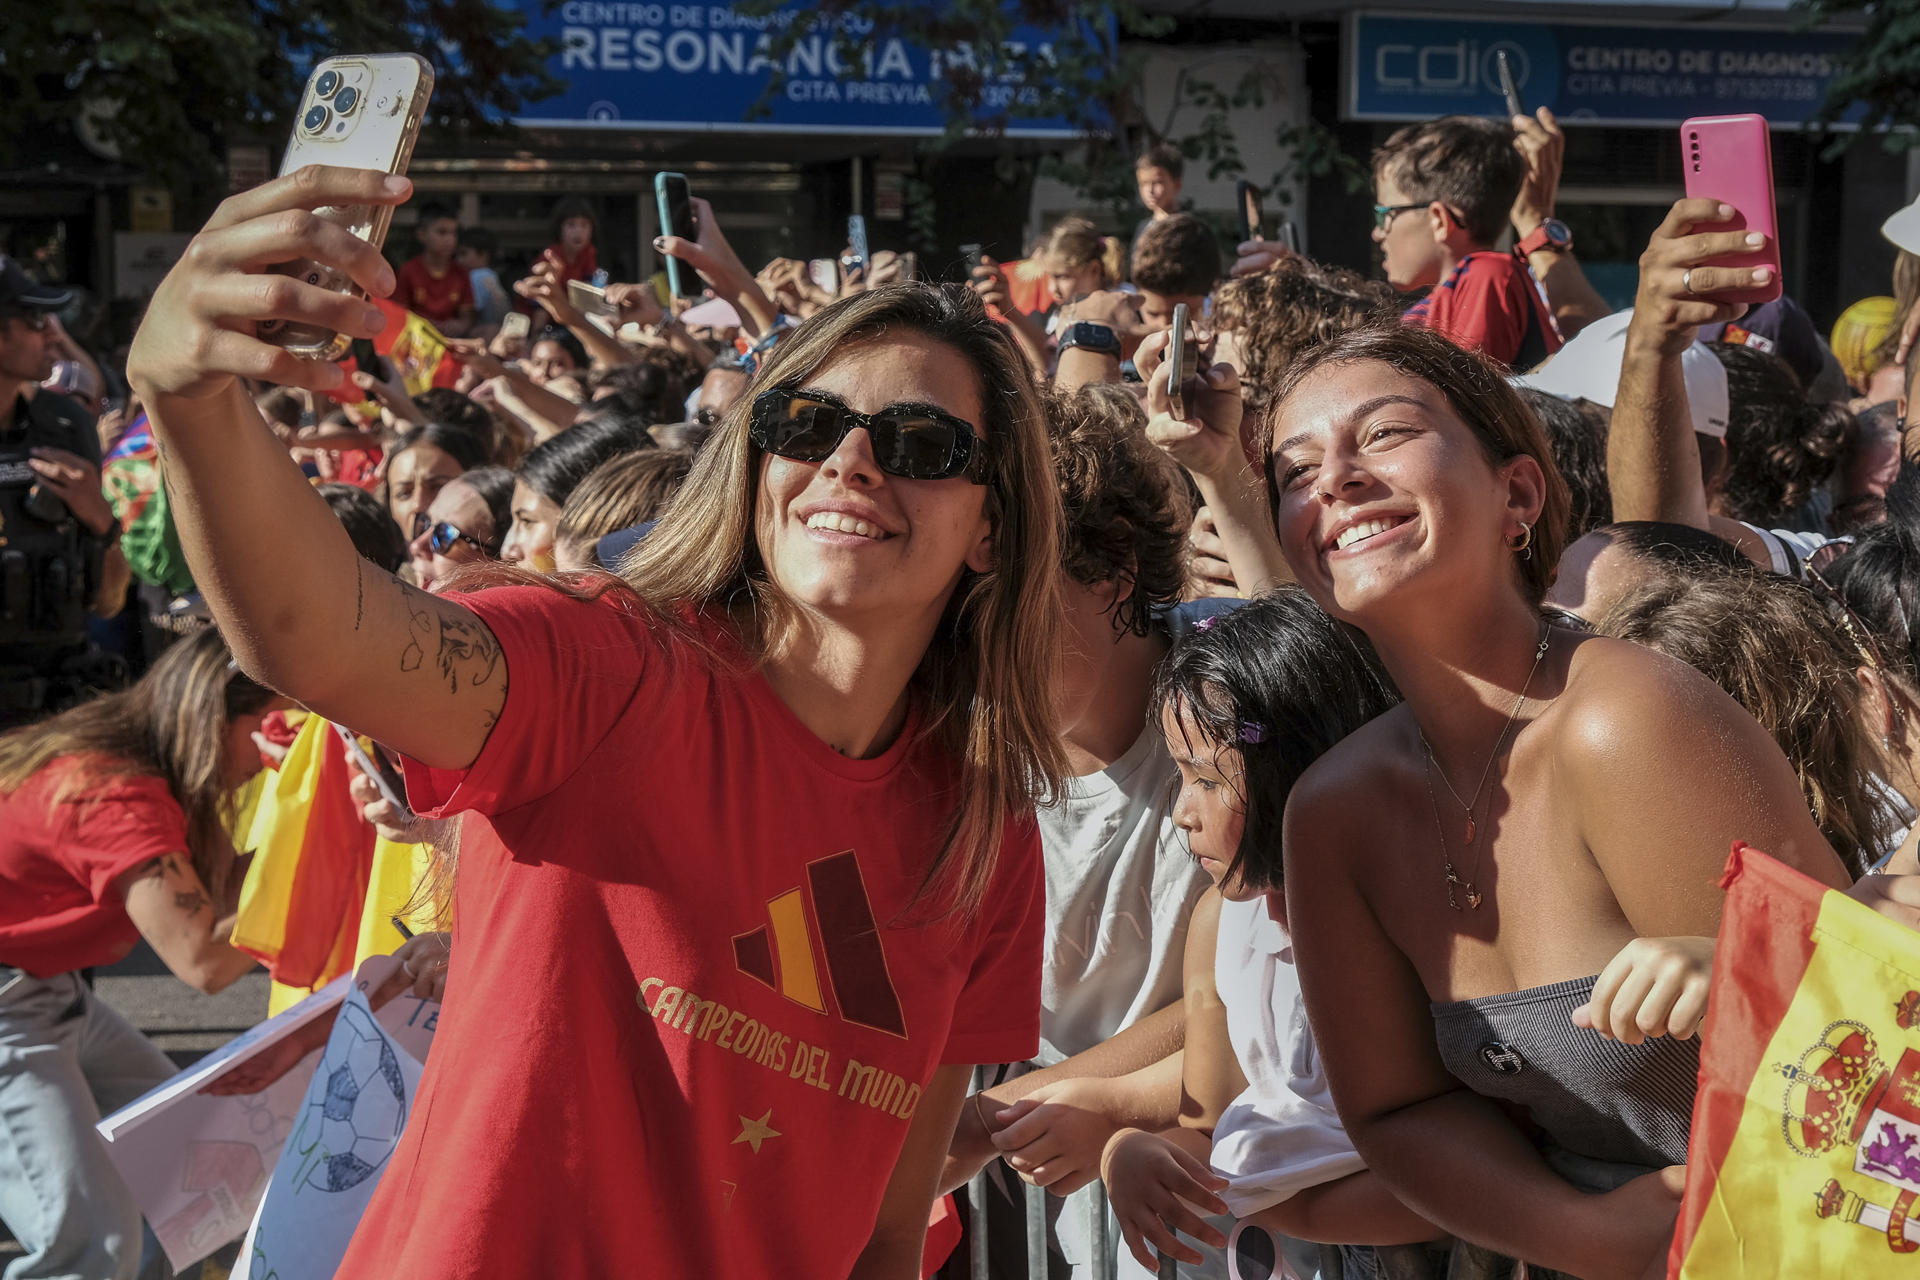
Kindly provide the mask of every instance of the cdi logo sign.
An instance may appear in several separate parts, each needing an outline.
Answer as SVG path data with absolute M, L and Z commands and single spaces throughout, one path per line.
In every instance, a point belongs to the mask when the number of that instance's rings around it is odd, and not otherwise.
M 1383 43 L 1377 47 L 1373 61 L 1373 88 L 1390 93 L 1479 95 L 1500 90 L 1496 61 L 1498 52 L 1506 51 L 1517 88 L 1525 90 L 1531 77 L 1531 62 L 1525 49 L 1513 40 L 1501 39 L 1484 44 L 1477 39 L 1463 38 L 1439 44 Z

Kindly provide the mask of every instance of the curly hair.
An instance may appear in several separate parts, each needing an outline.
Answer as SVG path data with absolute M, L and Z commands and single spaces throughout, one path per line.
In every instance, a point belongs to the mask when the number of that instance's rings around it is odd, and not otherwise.
M 1773 527 L 1807 504 L 1817 490 L 1828 481 L 1851 442 L 1854 420 L 1843 404 L 1817 406 L 1810 403 L 1792 369 L 1777 356 L 1742 344 L 1714 342 L 1707 344 L 1725 367 L 1729 383 L 1728 469 L 1719 500 L 1723 515 L 1758 525 Z
M 1217 329 L 1235 332 L 1244 364 L 1241 387 L 1250 411 L 1260 409 L 1281 372 L 1303 352 L 1348 330 L 1395 317 L 1402 307 L 1394 290 L 1383 282 L 1371 281 L 1351 270 L 1319 264 L 1297 256 L 1288 256 L 1266 272 L 1221 283 L 1213 298 L 1213 319 Z M 1247 421 L 1256 432 L 1264 430 L 1262 413 L 1249 412 Z M 1263 435 L 1257 442 L 1263 455 L 1267 442 Z
M 1391 178 L 1408 201 L 1438 201 L 1454 212 L 1476 244 L 1492 245 L 1506 226 L 1526 173 L 1525 162 L 1516 149 L 1513 127 L 1506 121 L 1458 114 L 1409 125 L 1394 132 L 1372 156 L 1374 178 Z
M 1196 215 L 1182 213 L 1154 221 L 1142 231 L 1134 250 L 1131 281 L 1140 289 L 1171 296 L 1205 295 L 1211 291 L 1223 272 L 1220 247 L 1212 228 Z
M 1126 579 L 1133 589 L 1113 610 L 1115 632 L 1147 635 L 1155 611 L 1179 603 L 1184 584 L 1181 557 L 1192 515 L 1180 472 L 1145 436 L 1146 415 L 1130 392 L 1115 384 L 1094 383 L 1070 394 L 1052 393 L 1047 398 L 1048 437 L 1065 516 L 1063 566 L 1069 576 L 1085 586 Z
M 1808 805 L 1823 834 L 1856 876 L 1886 850 L 1891 832 L 1888 812 L 1876 799 L 1869 781 L 1879 760 L 1859 714 L 1860 688 L 1854 674 L 1860 655 L 1840 625 L 1810 588 L 1788 579 L 1754 572 L 1661 573 L 1620 600 L 1597 625 L 1598 632 L 1639 643 L 1687 663 L 1722 687 L 1766 729 L 1795 769 Z

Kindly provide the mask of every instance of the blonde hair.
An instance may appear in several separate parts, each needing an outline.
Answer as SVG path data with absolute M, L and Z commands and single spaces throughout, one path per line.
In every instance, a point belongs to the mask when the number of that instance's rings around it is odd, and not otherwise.
M 909 685 L 922 711 L 922 731 L 958 760 L 957 803 L 942 845 L 927 870 L 914 902 L 933 892 L 948 912 L 970 913 L 979 906 L 992 877 L 1007 821 L 1036 805 L 1050 803 L 1065 769 L 1050 705 L 1064 622 L 1060 597 L 1062 511 L 1051 464 L 1043 402 L 1018 348 L 970 290 L 902 282 L 855 294 L 819 311 L 776 346 L 755 380 L 754 392 L 802 385 L 848 347 L 914 333 L 949 346 L 969 363 L 979 380 L 988 463 L 985 511 L 992 527 L 993 567 L 986 573 L 965 572 Z M 761 455 L 749 438 L 751 394 L 730 410 L 701 451 L 667 518 L 625 559 L 618 572 L 664 623 L 690 638 L 689 613 L 725 622 L 759 658 L 791 607 L 767 575 L 753 534 Z
M 1081 216 L 1069 216 L 1054 226 L 1048 236 L 1042 257 L 1059 257 L 1070 270 L 1077 271 L 1089 265 L 1099 265 L 1102 274 L 1101 285 L 1102 289 L 1112 287 L 1125 273 L 1124 247 L 1117 238 L 1102 235 L 1093 222 Z

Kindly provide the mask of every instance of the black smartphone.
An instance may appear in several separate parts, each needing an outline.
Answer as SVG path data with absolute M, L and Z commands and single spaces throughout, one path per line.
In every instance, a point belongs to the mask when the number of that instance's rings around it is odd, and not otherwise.
M 1300 240 L 1297 224 L 1291 219 L 1282 220 L 1279 230 L 1279 237 L 1282 244 L 1292 253 L 1296 255 L 1301 255 Z
M 697 240 L 698 228 L 691 202 L 690 191 L 685 175 L 673 172 L 663 172 L 656 175 L 655 184 L 656 199 L 662 233 L 688 240 Z M 679 297 L 697 297 L 703 293 L 704 287 L 697 273 L 690 267 L 670 255 L 665 262 L 671 291 Z
M 1198 372 L 1198 352 L 1190 336 L 1188 304 L 1180 303 L 1174 307 L 1166 356 L 1169 366 L 1168 391 L 1170 412 L 1175 419 L 1186 420 L 1187 414 L 1184 390 Z
M 969 243 L 958 246 L 965 265 L 966 279 L 970 282 L 974 277 L 975 271 L 982 265 L 983 245 L 978 243 Z
M 1509 117 L 1528 114 L 1519 93 L 1507 52 L 1503 50 L 1496 50 L 1496 67 L 1501 90 Z
M 842 264 L 844 271 L 850 275 L 855 271 L 864 272 L 870 261 L 870 254 L 865 221 L 861 214 L 851 214 L 847 220 L 847 238 L 850 249 Z
M 1245 179 L 1238 182 L 1237 195 L 1237 206 L 1241 216 L 1241 233 L 1243 242 L 1261 238 L 1263 220 L 1260 188 Z

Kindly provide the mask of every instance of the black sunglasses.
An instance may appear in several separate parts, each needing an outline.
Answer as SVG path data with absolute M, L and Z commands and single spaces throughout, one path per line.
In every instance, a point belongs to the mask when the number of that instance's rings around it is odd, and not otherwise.
M 428 546 L 434 554 L 446 555 L 457 542 L 464 542 L 489 557 L 495 553 L 492 547 L 445 521 L 431 522 L 426 512 L 416 512 L 413 521 L 413 537 L 417 539 L 423 533 L 428 534 Z
M 875 415 L 860 414 L 827 393 L 774 388 L 757 396 L 751 406 L 750 437 L 754 444 L 772 454 L 802 462 L 819 462 L 829 458 L 852 429 L 863 428 L 868 432 L 878 467 L 891 476 L 930 481 L 964 476 L 973 484 L 986 484 L 986 451 L 973 425 L 932 406 L 913 404 L 893 405 Z

